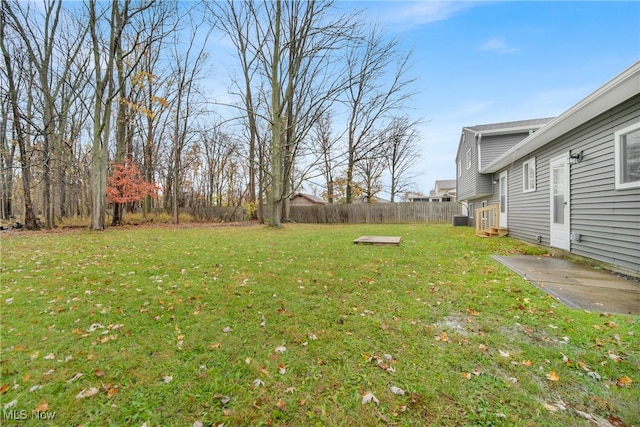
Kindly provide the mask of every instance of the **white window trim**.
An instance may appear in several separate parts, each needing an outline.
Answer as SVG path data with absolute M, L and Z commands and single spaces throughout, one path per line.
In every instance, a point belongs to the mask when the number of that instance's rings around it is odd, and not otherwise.
M 536 192 L 536 182 L 537 178 L 536 161 L 534 157 L 523 163 L 522 167 L 523 179 L 523 193 Z M 525 165 L 528 165 L 528 170 L 533 172 L 533 178 L 532 182 L 529 182 L 530 186 L 528 189 L 526 184 L 529 180 L 528 176 L 525 172 Z
M 459 179 L 462 175 L 462 165 L 461 160 L 458 160 L 458 173 L 457 175 Z
M 466 167 L 467 170 L 471 169 L 472 165 L 472 148 L 469 148 L 466 153 L 466 162 L 467 166 Z
M 635 131 L 640 130 L 640 122 L 638 122 L 619 130 L 614 133 L 615 161 L 615 189 L 623 189 L 636 188 L 640 187 L 640 180 L 626 183 L 622 182 L 622 167 L 620 163 L 622 161 L 621 144 L 621 136 Z

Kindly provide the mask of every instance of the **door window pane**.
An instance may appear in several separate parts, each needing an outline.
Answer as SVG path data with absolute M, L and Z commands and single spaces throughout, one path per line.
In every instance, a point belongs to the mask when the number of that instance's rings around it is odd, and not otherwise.
M 564 224 L 565 195 L 564 192 L 565 185 L 564 181 L 565 177 L 564 170 L 564 165 L 559 167 L 553 167 L 553 204 L 554 202 L 553 211 L 553 219 L 554 223 L 559 224 Z

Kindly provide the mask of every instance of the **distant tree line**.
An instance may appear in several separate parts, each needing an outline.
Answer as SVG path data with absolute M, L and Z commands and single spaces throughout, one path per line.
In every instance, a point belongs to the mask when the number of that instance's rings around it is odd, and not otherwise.
M 383 190 L 394 200 L 413 188 L 411 168 L 417 160 L 418 122 L 407 114 L 414 94 L 410 72 L 411 52 L 402 51 L 399 41 L 364 21 L 362 13 L 344 13 L 331 1 L 251 1 L 184 2 L 119 0 L 81 2 L 1 0 L 0 21 L 0 168 L 0 218 L 22 217 L 27 228 L 52 227 L 64 217 L 91 217 L 91 229 L 104 229 L 108 209 L 113 224 L 120 224 L 125 209 L 138 209 L 145 213 L 158 208 L 170 211 L 176 224 L 180 207 L 253 205 L 257 217 L 278 228 L 288 217 L 289 197 L 304 188 L 325 198 L 330 203 L 352 203 L 356 197 L 369 201 Z M 233 46 L 235 62 L 231 75 L 218 68 L 220 55 L 212 46 L 223 43 Z M 135 167 L 137 198 L 124 193 L 123 171 Z M 223 100 L 214 98 L 210 89 L 214 81 L 228 88 Z

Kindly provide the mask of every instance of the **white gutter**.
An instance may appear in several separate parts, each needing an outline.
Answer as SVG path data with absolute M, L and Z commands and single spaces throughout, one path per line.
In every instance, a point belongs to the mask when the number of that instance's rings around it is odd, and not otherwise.
M 614 78 L 563 113 L 543 126 L 534 133 L 507 151 L 479 172 L 481 173 L 494 173 L 561 136 L 580 125 L 588 121 L 628 99 L 640 93 L 640 60 Z

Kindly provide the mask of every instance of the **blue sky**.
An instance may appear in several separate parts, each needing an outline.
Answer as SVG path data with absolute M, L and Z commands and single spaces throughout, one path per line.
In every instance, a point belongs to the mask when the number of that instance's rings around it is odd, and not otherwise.
M 415 169 L 419 175 L 416 181 L 417 189 L 427 194 L 437 179 L 454 179 L 456 150 L 462 126 L 557 116 L 640 59 L 640 2 L 593 1 L 589 2 L 564 1 L 548 2 L 503 1 L 499 2 L 372 1 L 340 1 L 340 5 L 346 8 L 366 9 L 367 16 L 381 24 L 391 35 L 400 39 L 403 46 L 414 51 L 414 73 L 419 94 L 415 99 L 413 114 L 426 122 L 420 129 L 422 159 Z

